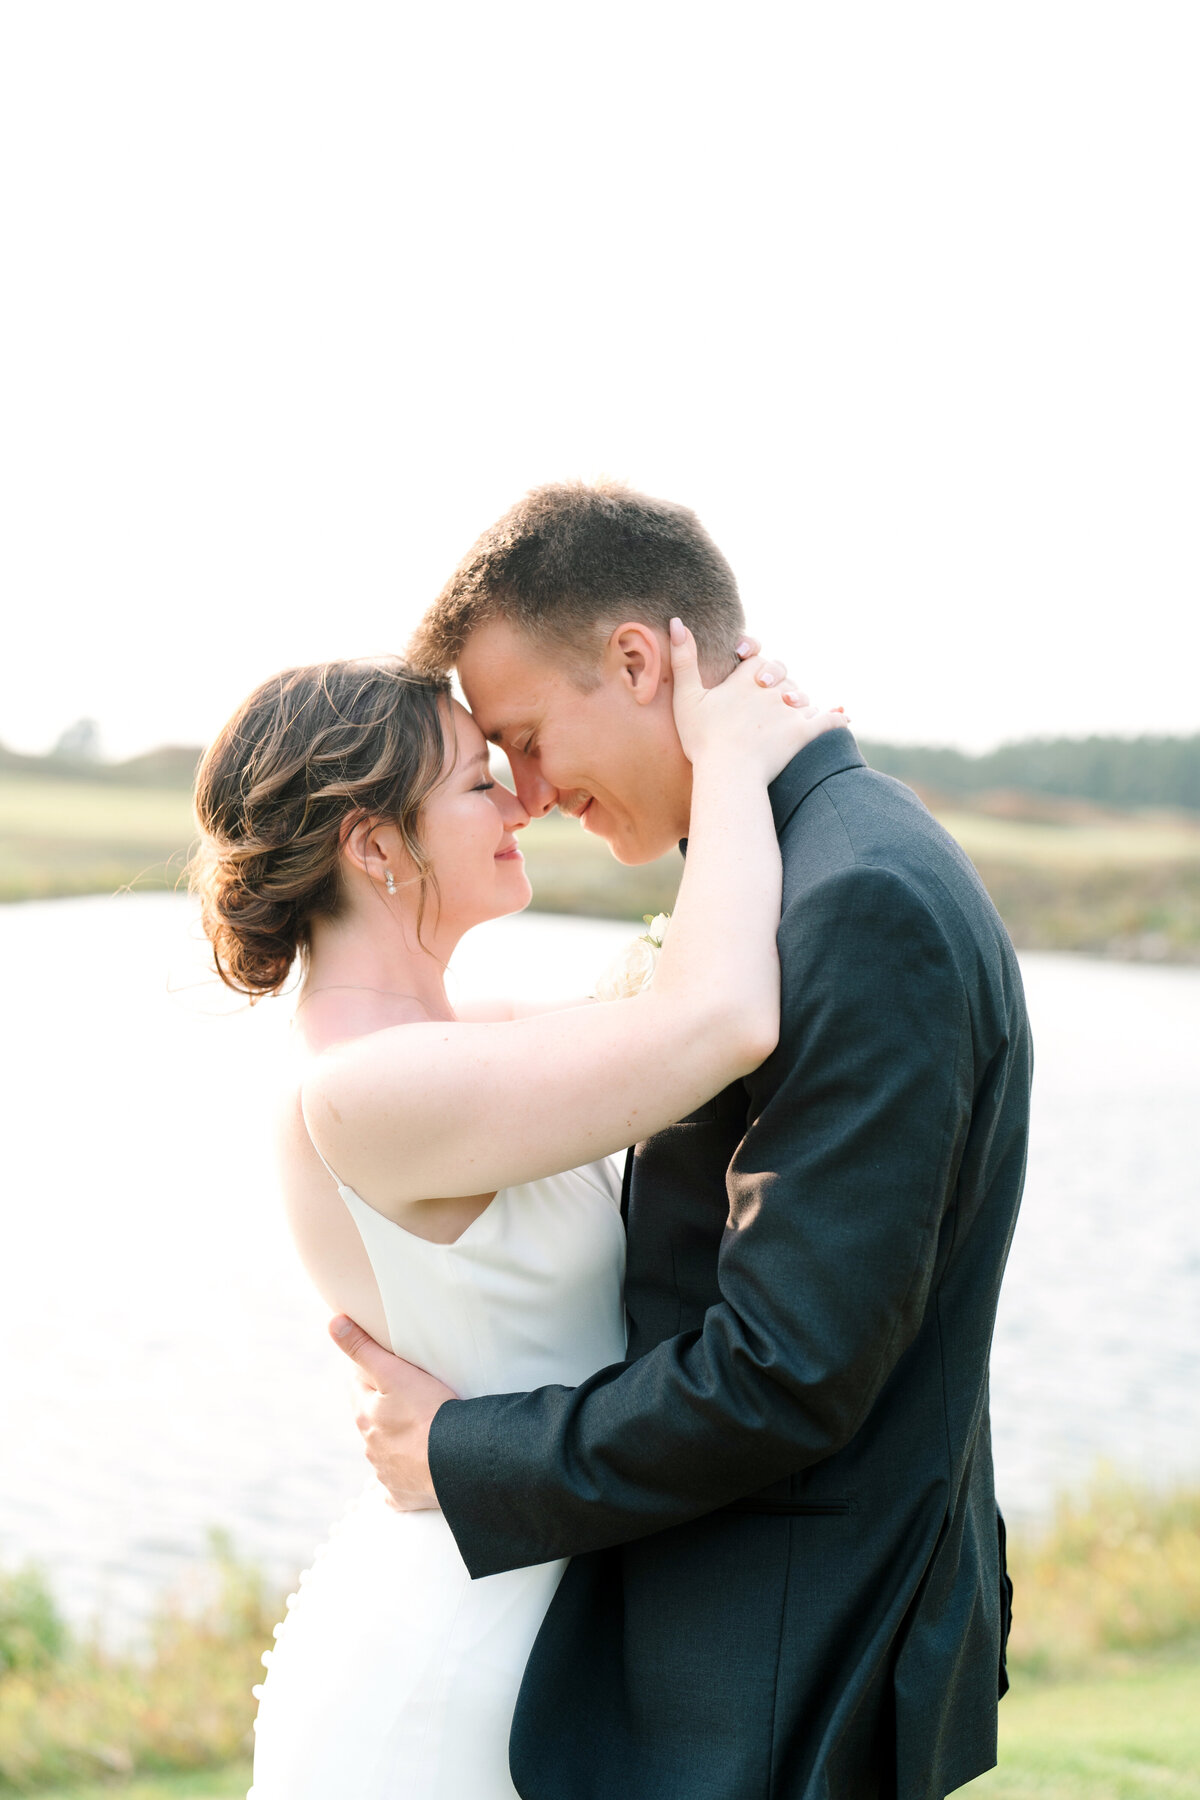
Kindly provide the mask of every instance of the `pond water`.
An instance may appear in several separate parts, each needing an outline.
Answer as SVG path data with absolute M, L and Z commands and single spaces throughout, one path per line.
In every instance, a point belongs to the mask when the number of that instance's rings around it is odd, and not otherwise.
M 364 1479 L 343 1359 L 325 1337 L 325 1314 L 293 1255 L 275 1198 L 266 1120 L 291 1008 L 287 999 L 246 1009 L 207 974 L 190 901 L 157 894 L 0 907 L 0 947 L 7 983 L 4 1251 L 0 1280 L 0 1562 L 41 1559 L 72 1616 L 132 1630 L 160 1592 L 187 1575 L 214 1524 L 285 1584 Z M 992 1369 L 996 1459 L 1001 1502 L 1017 1517 L 1043 1512 L 1060 1489 L 1086 1480 L 1100 1460 L 1154 1481 L 1200 1474 L 1200 970 L 1130 966 L 1048 955 L 1022 957 L 1039 1065 L 1029 1181 L 1003 1298 Z M 580 993 L 633 928 L 609 922 L 531 914 L 483 927 L 464 943 L 455 967 L 464 992 Z

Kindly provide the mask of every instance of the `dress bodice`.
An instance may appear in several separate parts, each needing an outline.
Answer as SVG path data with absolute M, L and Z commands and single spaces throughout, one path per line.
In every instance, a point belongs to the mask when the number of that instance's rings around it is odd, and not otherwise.
M 394 1512 L 383 1489 L 373 1479 L 305 1573 L 264 1663 L 270 1667 L 256 1726 L 254 1800 L 394 1800 L 519 1800 L 508 1771 L 508 1736 L 523 1669 L 565 1564 L 552 1561 L 472 1581 L 440 1511 Z M 443 1379 L 463 1398 L 579 1382 L 625 1357 L 622 1288 L 625 1244 L 616 1167 L 609 1160 L 502 1190 L 454 1243 L 438 1244 L 408 1233 L 338 1181 L 376 1277 L 393 1351 Z
M 599 1369 L 625 1358 L 625 1334 L 622 1302 L 625 1238 L 619 1207 L 620 1180 L 613 1160 L 607 1160 L 498 1191 L 492 1201 L 455 1241 L 444 1245 L 418 1237 L 372 1208 L 351 1187 L 339 1182 L 339 1190 L 357 1226 L 379 1287 L 393 1352 L 437 1375 L 463 1397 L 528 1390 L 546 1384 L 576 1385 Z

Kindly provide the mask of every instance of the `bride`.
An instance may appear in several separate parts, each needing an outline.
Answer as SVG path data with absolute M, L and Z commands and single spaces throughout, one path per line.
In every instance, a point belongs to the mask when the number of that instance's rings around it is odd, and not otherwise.
M 529 821 L 516 796 L 490 777 L 486 740 L 443 681 L 418 676 L 394 658 L 293 669 L 261 685 L 225 727 L 205 757 L 196 786 L 202 845 L 195 876 L 219 974 L 251 997 L 280 991 L 298 958 L 303 976 L 293 1026 L 298 1059 L 280 1119 L 279 1160 L 287 1212 L 299 1251 L 323 1300 L 466 1397 L 580 1382 L 624 1357 L 623 1232 L 613 1154 L 684 1117 L 768 1056 L 777 1036 L 780 861 L 766 786 L 810 739 L 845 720 L 799 704 L 792 684 L 759 685 L 768 664 L 753 656 L 715 689 L 702 687 L 691 633 L 671 624 L 674 719 L 692 771 L 691 839 L 676 909 L 652 986 L 633 998 L 544 1009 L 512 1004 L 451 1008 L 443 981 L 452 949 L 471 926 L 524 908 L 532 898 L 516 836 Z M 440 1512 L 397 1513 L 373 1479 L 291 1599 L 260 1697 L 252 1795 L 268 1800 L 515 1800 L 506 1750 L 524 1665 L 564 1565 L 556 1562 L 471 1581 Z

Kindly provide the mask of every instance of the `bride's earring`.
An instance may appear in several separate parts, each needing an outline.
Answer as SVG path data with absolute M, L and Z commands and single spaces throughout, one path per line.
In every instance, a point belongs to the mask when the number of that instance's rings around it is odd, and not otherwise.
M 385 872 L 385 884 L 388 895 L 394 895 L 396 891 L 396 886 L 393 874 L 390 869 Z

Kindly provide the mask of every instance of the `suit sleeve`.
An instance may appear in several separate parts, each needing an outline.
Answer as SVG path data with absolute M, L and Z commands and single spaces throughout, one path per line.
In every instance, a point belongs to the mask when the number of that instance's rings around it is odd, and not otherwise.
M 969 1024 L 963 986 L 944 935 L 923 901 L 891 871 L 854 865 L 807 892 L 785 912 L 780 931 L 783 1025 L 777 1050 L 747 1082 L 750 1124 L 728 1172 L 730 1214 L 718 1261 L 721 1301 L 708 1310 L 702 1329 L 668 1340 L 632 1364 L 605 1369 L 580 1386 L 446 1403 L 433 1421 L 429 1460 L 439 1501 L 473 1577 L 624 1542 L 689 1520 L 822 1461 L 852 1439 L 920 1323 L 929 1292 L 940 1230 L 970 1112 Z

